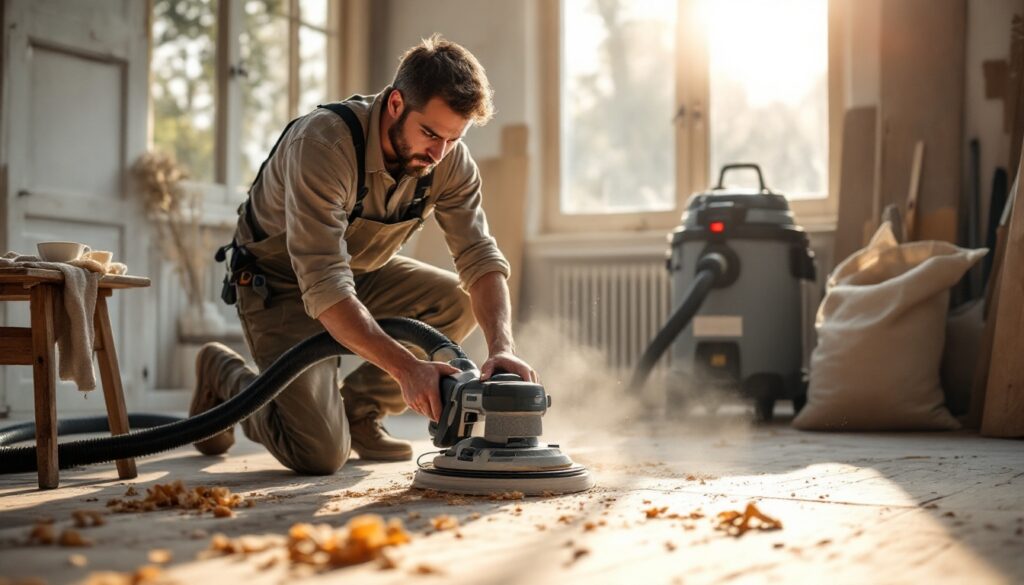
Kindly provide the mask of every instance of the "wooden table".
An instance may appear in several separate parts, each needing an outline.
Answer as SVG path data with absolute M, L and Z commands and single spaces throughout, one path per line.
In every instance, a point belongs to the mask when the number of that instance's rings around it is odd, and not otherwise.
M 31 327 L 0 327 L 0 365 L 32 365 L 33 371 L 38 478 L 39 488 L 56 488 L 59 483 L 56 414 L 56 377 L 54 311 L 64 309 L 54 307 L 55 292 L 63 285 L 63 275 L 60 271 L 32 268 L 0 268 L 0 301 L 30 301 Z M 94 344 L 111 433 L 115 435 L 127 433 L 129 428 L 118 361 L 110 324 L 107 300 L 115 289 L 148 287 L 151 281 L 145 277 L 104 275 L 100 280 L 94 316 L 96 338 Z M 116 461 L 120 479 L 129 479 L 137 476 L 134 459 Z

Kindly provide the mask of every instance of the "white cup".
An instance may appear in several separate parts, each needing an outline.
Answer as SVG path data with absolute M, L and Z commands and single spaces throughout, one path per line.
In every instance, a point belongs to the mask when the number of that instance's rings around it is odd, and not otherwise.
M 82 255 L 84 258 L 93 260 L 97 262 L 105 269 L 108 267 L 112 259 L 112 251 L 98 251 L 89 251 Z
M 51 241 L 53 242 L 41 242 L 37 244 L 37 249 L 40 257 L 43 261 L 52 262 L 68 262 L 79 258 L 85 253 L 91 252 L 91 248 L 83 243 L 71 242 Z

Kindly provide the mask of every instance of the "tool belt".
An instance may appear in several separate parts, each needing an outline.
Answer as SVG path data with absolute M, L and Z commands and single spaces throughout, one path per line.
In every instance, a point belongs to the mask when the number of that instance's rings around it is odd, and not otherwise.
M 262 298 L 264 303 L 268 303 L 271 297 L 271 292 L 268 286 L 266 277 L 258 265 L 257 258 L 243 245 L 238 244 L 233 238 L 230 243 L 219 248 L 215 255 L 215 261 L 220 262 L 228 260 L 226 273 L 222 283 L 221 298 L 226 304 L 233 305 L 238 301 L 237 286 L 250 286 Z M 227 257 L 230 250 L 230 259 Z

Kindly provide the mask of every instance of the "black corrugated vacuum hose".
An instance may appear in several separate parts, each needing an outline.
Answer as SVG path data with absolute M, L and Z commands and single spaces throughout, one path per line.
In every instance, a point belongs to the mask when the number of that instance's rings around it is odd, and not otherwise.
M 60 444 L 58 448 L 59 466 L 63 468 L 150 455 L 204 440 L 231 427 L 266 405 L 306 369 L 323 360 L 353 353 L 324 332 L 301 342 L 283 354 L 238 394 L 214 408 L 187 419 L 179 419 L 162 415 L 132 415 L 129 422 L 131 427 L 151 427 L 116 436 L 82 440 Z M 378 321 L 382 329 L 394 339 L 420 348 L 432 359 L 450 360 L 456 358 L 468 359 L 462 349 L 437 330 L 421 322 L 403 318 L 391 318 Z M 34 423 L 24 423 L 0 430 L 0 474 L 36 471 L 36 450 L 34 445 L 14 447 L 10 444 L 34 438 Z M 107 419 L 103 417 L 59 421 L 58 430 L 59 435 L 108 431 Z
M 687 292 L 681 305 L 674 312 L 643 353 L 634 371 L 629 387 L 633 392 L 643 388 L 652 369 L 665 351 L 692 319 L 717 281 L 727 270 L 727 259 L 721 254 L 713 252 L 705 255 L 698 261 L 696 275 Z

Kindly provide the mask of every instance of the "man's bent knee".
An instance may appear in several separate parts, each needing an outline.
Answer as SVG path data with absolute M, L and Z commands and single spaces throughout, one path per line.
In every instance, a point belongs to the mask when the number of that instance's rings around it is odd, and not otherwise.
M 291 457 L 289 461 L 281 460 L 282 463 L 297 473 L 304 475 L 330 475 L 338 471 L 347 461 L 350 455 L 350 449 L 348 445 L 339 445 L 322 446 L 315 451 L 304 455 Z

